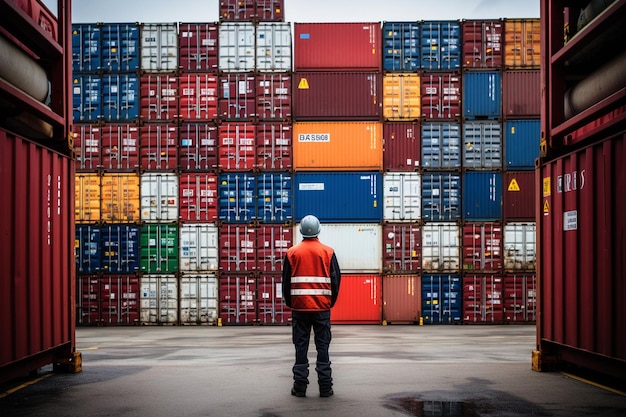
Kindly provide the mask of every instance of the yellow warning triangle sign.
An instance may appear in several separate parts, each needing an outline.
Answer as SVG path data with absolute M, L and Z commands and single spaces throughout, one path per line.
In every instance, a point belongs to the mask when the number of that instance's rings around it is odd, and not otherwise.
M 309 89 L 309 85 L 307 80 L 306 78 L 302 78 L 299 83 L 298 85 L 298 89 Z
M 544 201 L 543 210 L 544 214 L 549 214 L 550 210 L 550 206 L 548 200 L 546 200 Z
M 508 191 L 521 191 L 519 186 L 515 178 L 512 178 L 510 182 L 508 187 Z

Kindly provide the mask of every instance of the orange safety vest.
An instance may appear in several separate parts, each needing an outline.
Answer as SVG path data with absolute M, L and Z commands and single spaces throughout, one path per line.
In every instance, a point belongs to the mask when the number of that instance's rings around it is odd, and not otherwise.
M 332 256 L 335 252 L 332 248 L 321 243 L 318 238 L 306 239 L 288 250 L 287 257 L 291 267 L 291 284 L 290 288 L 291 300 L 291 309 L 301 311 L 322 311 L 331 309 L 332 295 L 332 290 L 330 274 Z

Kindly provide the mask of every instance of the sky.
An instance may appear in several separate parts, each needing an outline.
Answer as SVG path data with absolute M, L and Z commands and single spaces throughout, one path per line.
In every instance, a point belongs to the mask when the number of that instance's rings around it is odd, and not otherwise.
M 539 0 L 284 0 L 285 22 L 373 22 L 396 21 L 432 20 L 483 19 L 512 18 L 539 18 Z M 72 19 L 74 23 L 91 23 L 95 22 L 116 23 L 128 22 L 151 23 L 182 22 L 213 22 L 219 20 L 219 0 L 72 0 Z M 43 0 L 55 12 L 57 0 Z

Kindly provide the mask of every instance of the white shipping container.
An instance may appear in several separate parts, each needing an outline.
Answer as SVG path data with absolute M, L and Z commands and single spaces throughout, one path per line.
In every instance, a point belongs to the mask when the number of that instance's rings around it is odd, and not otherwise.
M 215 325 L 218 315 L 218 311 L 217 307 L 218 295 L 217 278 L 215 274 L 203 274 L 197 275 L 183 275 L 180 279 L 180 321 L 182 325 L 191 325 L 195 324 L 210 325 Z
M 140 194 L 141 198 L 141 219 L 144 221 L 178 221 L 179 192 L 179 181 L 177 175 L 172 173 L 158 173 L 153 172 L 141 174 Z
M 422 229 L 422 266 L 424 270 L 431 272 L 439 271 L 452 272 L 460 271 L 460 228 L 458 224 L 451 222 L 442 222 L 440 223 L 425 223 Z
M 140 324 L 177 324 L 178 318 L 178 289 L 177 280 L 174 275 L 145 275 L 141 277 L 140 286 L 140 292 L 141 296 L 140 303 Z
M 178 70 L 178 36 L 176 23 L 159 23 L 147 24 L 145 23 L 141 25 L 141 70 L 148 72 L 169 72 Z
M 255 70 L 255 31 L 254 24 L 250 22 L 244 22 L 230 23 L 222 22 L 219 27 L 219 58 L 218 67 L 219 71 L 228 72 L 247 72 Z
M 507 223 L 504 227 L 504 235 L 503 239 L 505 268 L 508 271 L 520 270 L 533 271 L 536 269 L 536 222 L 529 222 L 527 223 Z
M 256 70 L 262 72 L 289 72 L 292 68 L 292 55 L 291 57 L 292 45 L 291 24 L 287 22 L 260 22 L 256 28 Z
M 408 221 L 419 220 L 421 217 L 421 181 L 419 173 L 391 173 L 389 172 L 384 175 L 384 187 L 383 191 L 384 201 L 384 220 L 389 221 Z
M 319 237 L 321 242 L 332 247 L 335 251 L 342 274 L 343 273 L 377 273 L 382 271 L 382 226 L 378 224 L 363 223 L 331 224 L 322 223 L 321 231 Z M 299 230 L 299 224 L 296 224 L 294 234 L 296 237 L 294 244 L 303 240 Z
M 218 269 L 218 227 L 213 224 L 182 224 L 180 228 L 180 258 L 179 267 L 181 272 L 195 271 L 214 271 Z

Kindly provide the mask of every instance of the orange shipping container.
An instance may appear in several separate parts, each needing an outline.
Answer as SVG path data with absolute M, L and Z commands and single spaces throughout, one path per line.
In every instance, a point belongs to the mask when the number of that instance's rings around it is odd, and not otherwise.
M 540 19 L 507 19 L 505 22 L 505 67 L 510 69 L 523 68 L 527 69 L 540 67 L 540 46 L 541 28 Z
M 383 115 L 386 120 L 418 120 L 421 114 L 420 111 L 420 76 L 417 74 L 396 74 L 390 73 L 383 76 Z
M 295 122 L 293 126 L 293 149 L 294 169 L 302 171 L 310 170 L 327 171 L 382 170 L 382 123 L 378 122 Z
M 140 196 L 139 175 L 135 173 L 117 173 L 115 174 L 104 174 L 102 177 L 102 202 L 101 217 L 104 222 L 138 222 L 140 219 Z
M 75 221 L 81 223 L 87 223 L 100 221 L 101 202 L 100 175 L 96 173 L 77 173 L 75 176 Z

